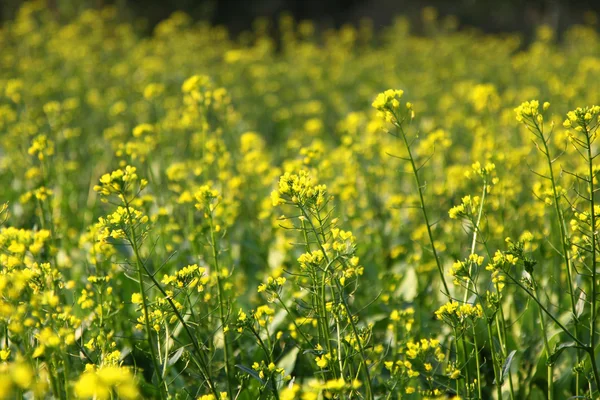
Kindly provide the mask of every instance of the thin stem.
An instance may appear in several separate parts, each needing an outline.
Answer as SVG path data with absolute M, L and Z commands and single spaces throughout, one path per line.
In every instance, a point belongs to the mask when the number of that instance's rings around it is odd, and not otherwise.
M 255 327 L 250 327 L 250 330 L 257 340 L 267 359 L 267 364 L 270 365 L 273 361 L 271 353 L 269 348 L 265 344 L 260 335 L 254 328 Z M 272 373 L 269 378 L 271 382 L 271 389 L 274 395 L 277 400 L 279 399 L 279 395 Z
M 504 341 L 502 346 L 502 350 L 504 358 L 506 358 L 508 354 L 507 346 L 506 345 L 507 341 L 506 339 L 507 335 L 507 331 L 503 309 L 502 305 L 500 303 L 499 310 L 500 317 L 497 321 L 500 325 L 498 328 L 502 330 L 504 337 Z M 511 400 L 515 400 L 512 375 L 509 370 L 508 376 L 509 386 Z M 496 285 L 496 289 L 498 290 L 498 285 Z
M 326 304 L 326 294 L 324 286 L 325 284 L 325 275 L 323 275 L 323 279 L 320 298 L 317 298 L 317 304 L 319 308 L 319 313 L 321 316 L 318 321 L 322 331 L 323 337 L 326 343 L 326 347 L 331 355 L 332 354 L 331 339 L 330 341 Z M 328 265 L 330 265 L 330 261 L 325 249 L 319 237 L 318 232 L 306 210 L 302 206 L 298 205 L 298 207 L 301 211 L 303 216 L 310 225 L 319 247 Z M 308 236 L 305 229 L 304 231 L 306 244 L 309 245 Z M 326 270 L 322 273 L 325 274 Z
M 476 246 L 480 223 L 483 212 L 483 208 L 485 200 L 487 189 L 487 180 L 484 180 L 484 182 L 480 204 L 476 221 L 473 227 L 473 231 L 470 255 L 474 255 L 475 253 Z M 469 279 L 466 284 L 465 292 L 463 302 L 466 303 L 468 298 L 469 291 L 469 287 L 472 280 L 473 286 L 475 286 L 475 280 Z M 468 272 L 470 277 L 472 274 L 472 263 L 470 263 Z
M 364 348 L 361 341 L 358 331 L 351 312 L 343 293 L 343 289 L 337 280 L 336 283 L 341 298 L 350 324 L 354 335 L 355 336 L 361 357 L 360 359 L 362 368 L 365 370 L 366 382 L 365 382 L 367 390 L 366 397 L 370 399 L 374 399 L 372 391 L 370 373 L 366 362 L 366 358 Z
M 284 302 L 279 293 L 276 293 L 276 297 L 279 301 L 279 302 L 287 313 L 292 319 L 292 323 L 293 323 L 295 327 L 297 332 L 302 336 L 308 346 L 312 347 L 311 341 L 309 340 L 305 334 L 296 323 L 296 319 L 292 314 L 287 306 Z
M 568 291 L 570 299 L 571 307 L 573 318 L 576 318 L 576 301 L 573 288 L 572 269 L 565 223 L 564 215 L 559 203 L 559 196 L 557 188 L 555 176 L 553 170 L 552 160 L 548 146 L 548 140 L 544 135 L 542 127 L 535 120 L 534 122 L 535 126 L 539 133 L 544 150 L 543 153 L 545 156 L 550 174 L 550 178 L 554 199 L 554 206 L 560 233 L 562 248 L 562 254 L 566 268 L 567 276 Z M 575 395 L 578 396 L 579 388 L 578 382 L 579 378 L 579 372 L 576 372 L 576 391 Z M 578 321 L 575 321 L 575 336 L 579 338 L 579 325 Z M 580 364 L 580 352 L 578 349 L 576 353 L 577 363 Z
M 129 238 L 135 255 L 138 275 L 140 292 L 142 299 L 142 303 L 147 339 L 150 349 L 153 366 L 159 382 L 159 391 L 161 399 L 165 398 L 167 388 L 160 372 L 160 366 L 156 354 L 156 350 L 154 344 L 153 336 L 150 324 L 148 306 L 148 300 L 144 283 L 144 278 L 143 273 L 144 269 L 142 260 L 139 254 L 139 249 L 131 210 L 127 201 L 125 201 L 125 207 L 127 211 L 129 220 L 131 233 Z
M 592 293 L 591 306 L 590 329 L 590 341 L 591 355 L 595 352 L 596 344 L 596 330 L 597 308 L 597 293 L 598 289 L 597 280 L 597 270 L 596 266 L 597 262 L 596 247 L 596 216 L 594 192 L 594 175 L 592 150 L 591 133 L 586 125 L 585 129 L 586 133 L 588 170 L 589 176 L 588 184 L 589 192 L 589 210 L 591 221 L 591 246 L 592 262 L 591 266 L 592 272 Z M 592 367 L 597 370 L 596 362 L 592 362 Z M 596 382 L 599 386 L 600 382 Z
M 62 398 L 57 378 L 52 372 L 53 371 L 49 371 L 49 375 L 53 394 L 58 398 Z M 53 359 L 52 357 L 50 363 L 51 365 L 53 370 L 56 371 L 56 367 Z
M 203 376 L 215 398 L 220 397 L 213 382 L 206 361 L 202 358 L 203 354 L 195 337 L 190 330 L 186 322 L 174 303 L 170 295 L 163 289 L 161 285 L 156 279 L 153 274 L 149 272 L 139 254 L 137 243 L 137 239 L 135 239 L 135 232 L 132 225 L 132 235 L 134 239 L 135 246 L 132 245 L 136 258 L 138 269 L 139 282 L 141 291 L 144 290 L 143 281 L 143 272 L 144 270 L 154 285 L 168 302 L 177 319 L 182 325 L 193 345 L 199 360 L 198 365 Z M 143 304 L 146 308 L 145 317 L 147 329 L 148 330 L 149 325 L 147 309 L 147 299 L 142 291 L 142 296 Z M 131 212 L 128 201 L 124 200 L 125 205 L 129 216 L 129 220 L 132 220 Z M 123 193 L 123 197 L 125 200 L 125 196 Z M 152 360 L 156 360 L 155 356 Z M 161 393 L 161 399 L 163 394 Z
M 196 338 L 192 333 L 188 325 L 171 298 L 152 274 L 151 275 L 142 263 L 142 265 L 154 285 L 165 298 L 169 304 L 177 319 L 181 323 L 197 354 L 197 358 L 193 358 L 197 363 L 204 378 L 215 398 L 219 398 L 219 395 L 216 389 L 216 387 L 211 377 L 209 369 L 207 366 L 207 362 L 203 357 L 203 353 Z
M 221 329 L 223 337 L 223 341 L 225 364 L 225 371 L 227 378 L 227 389 L 230 400 L 232 399 L 231 376 L 231 368 L 230 363 L 229 348 L 226 329 L 225 329 L 227 321 L 224 311 L 223 298 L 223 291 L 221 277 L 221 272 L 219 263 L 216 238 L 215 237 L 215 230 L 213 224 L 212 212 L 209 210 L 210 219 L 209 220 L 211 235 L 211 244 L 213 260 L 217 279 L 217 285 L 219 308 L 219 316 L 221 324 Z
M 464 336 L 464 330 L 461 335 L 460 345 L 462 352 L 462 360 L 458 360 L 458 365 L 464 368 L 465 374 L 465 382 L 466 398 L 469 399 L 470 397 L 470 375 L 466 345 L 466 342 Z M 456 340 L 455 344 L 456 346 L 456 353 L 458 358 L 460 353 L 459 350 L 459 337 L 458 333 L 456 329 L 454 329 L 454 332 Z
M 492 325 L 492 321 L 488 319 L 487 323 L 488 339 L 490 343 L 490 347 L 492 355 L 492 362 L 494 373 L 496 384 L 497 400 L 502 400 L 501 378 L 498 364 L 496 354 L 493 343 Z
M 592 370 L 594 375 L 594 379 L 596 383 L 597 388 L 600 387 L 600 374 L 596 363 L 596 359 L 595 352 L 594 348 L 587 348 L 587 351 L 589 355 L 592 366 Z M 590 393 L 592 393 L 591 385 L 591 381 L 590 384 Z
M 366 358 L 363 345 L 362 345 L 358 331 L 348 304 L 344 295 L 344 292 L 338 280 L 334 279 L 334 280 L 347 315 L 359 348 L 361 363 L 364 370 L 366 381 L 365 383 L 367 392 L 366 397 L 370 399 L 374 399 L 372 391 L 370 373 L 366 362 Z M 328 267 L 331 263 L 331 262 L 326 252 L 317 230 L 311 219 L 307 214 L 303 207 L 299 206 L 300 209 L 304 216 L 308 221 L 314 234 L 320 249 L 322 251 L 324 259 L 326 260 Z M 342 259 L 343 268 L 347 268 L 347 266 Z M 322 307 L 326 307 L 324 303 Z
M 341 332 L 340 326 L 339 319 L 336 318 L 336 322 L 337 340 L 338 363 L 339 364 L 340 372 L 340 376 L 343 377 L 344 367 L 342 359 L 342 350 L 341 343 L 342 343 L 340 335 L 340 330 Z
M 420 205 L 425 223 L 433 254 L 436 262 L 437 267 L 444 289 L 444 293 L 446 296 L 450 296 L 450 292 L 444 275 L 443 267 L 436 250 L 428 215 L 425 204 L 421 181 L 419 177 L 418 170 L 415 163 L 408 140 L 400 122 L 397 121 L 396 126 L 401 133 L 408 155 L 408 159 L 410 162 L 419 195 Z
M 547 378 L 548 400 L 554 400 L 553 370 L 553 363 L 549 361 L 551 355 L 546 326 L 545 327 L 544 316 L 541 307 L 538 307 L 542 332 L 543 336 L 545 350 L 547 358 L 547 372 L 548 376 Z M 536 288 L 536 294 L 537 292 L 537 286 Z
M 534 294 L 513 277 L 509 274 L 506 274 L 509 278 L 514 283 L 518 286 L 530 296 L 537 304 L 544 313 L 550 317 L 554 323 L 556 323 L 559 328 L 581 347 L 586 349 L 589 347 L 576 337 L 557 319 L 544 307 Z
M 475 325 L 472 326 L 475 351 L 476 370 L 477 378 L 477 383 L 478 399 L 482 399 L 481 377 L 481 373 L 480 371 L 481 367 L 479 353 L 479 348 L 477 342 L 477 337 L 475 327 Z

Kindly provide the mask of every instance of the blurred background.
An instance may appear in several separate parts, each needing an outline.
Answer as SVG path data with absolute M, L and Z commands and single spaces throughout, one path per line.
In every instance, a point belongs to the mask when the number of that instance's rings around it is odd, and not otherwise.
M 275 19 L 283 13 L 289 13 L 297 19 L 312 19 L 322 29 L 341 26 L 346 23 L 356 23 L 365 18 L 371 19 L 376 29 L 388 25 L 396 15 L 403 15 L 409 18 L 414 29 L 418 31 L 421 12 L 424 7 L 435 7 L 441 16 L 455 16 L 461 27 L 473 27 L 489 33 L 508 32 L 521 32 L 527 36 L 532 33 L 536 25 L 547 24 L 559 33 L 567 27 L 576 23 L 595 24 L 600 5 L 600 1 L 586 0 L 435 0 L 428 1 L 409 0 L 49 0 L 49 4 L 57 18 L 67 19 L 86 8 L 113 5 L 117 6 L 123 19 L 138 20 L 139 27 L 149 33 L 156 24 L 175 11 L 184 11 L 196 20 L 207 20 L 214 24 L 225 25 L 234 35 L 250 28 L 257 17 Z M 0 0 L 0 22 L 12 18 L 24 0 Z

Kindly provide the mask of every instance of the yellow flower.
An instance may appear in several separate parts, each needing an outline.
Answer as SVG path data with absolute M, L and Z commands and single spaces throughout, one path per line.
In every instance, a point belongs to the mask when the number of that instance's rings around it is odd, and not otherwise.
M 108 366 L 94 370 L 89 370 L 83 373 L 75 384 L 74 389 L 77 396 L 81 398 L 110 399 L 113 391 L 121 398 L 128 400 L 133 400 L 139 398 L 139 392 L 134 377 L 126 367 Z
M 141 304 L 143 300 L 142 299 L 142 295 L 139 293 L 133 293 L 131 298 L 131 302 L 134 304 Z
M 322 368 L 326 368 L 328 364 L 328 361 L 326 357 L 324 356 L 319 356 L 315 358 L 315 362 L 316 361 L 318 367 Z
M 0 360 L 2 361 L 6 361 L 10 355 L 11 352 L 10 349 L 4 349 L 0 350 Z
M 22 389 L 29 389 L 34 379 L 34 372 L 32 368 L 28 365 L 24 363 L 18 363 L 12 366 L 12 372 L 11 370 L 13 381 L 16 385 Z
M 292 384 L 291 386 L 286 387 L 282 389 L 279 395 L 280 400 L 296 400 L 298 395 L 300 391 L 300 385 L 296 384 Z

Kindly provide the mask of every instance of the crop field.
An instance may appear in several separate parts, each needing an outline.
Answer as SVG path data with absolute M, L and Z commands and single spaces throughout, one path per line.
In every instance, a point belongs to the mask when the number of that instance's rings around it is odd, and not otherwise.
M 594 24 L 575 25 L 560 34 L 540 25 L 531 41 L 514 34 L 489 35 L 457 27 L 457 21 L 426 7 L 418 35 L 401 16 L 390 27 L 376 29 L 368 22 L 322 31 L 313 24 L 283 15 L 276 24 L 257 19 L 252 30 L 235 37 L 221 27 L 196 22 L 179 12 L 161 22 L 150 36 L 141 34 L 135 22 L 123 22 L 114 8 L 85 11 L 73 20 L 59 21 L 40 1 L 27 3 L 0 30 L 0 399 L 199 399 L 203 400 L 440 399 L 598 399 L 600 395 L 600 240 L 599 149 L 600 38 Z

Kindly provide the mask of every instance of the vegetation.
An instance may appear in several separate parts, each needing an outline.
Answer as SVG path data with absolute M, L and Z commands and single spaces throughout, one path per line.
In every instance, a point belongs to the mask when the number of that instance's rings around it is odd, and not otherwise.
M 369 24 L 318 33 L 310 22 L 280 18 L 280 41 L 273 40 L 264 21 L 257 21 L 254 30 L 234 39 L 222 28 L 192 23 L 184 14 L 175 14 L 159 24 L 151 37 L 140 36 L 132 25 L 118 22 L 114 8 L 86 11 L 68 24 L 58 24 L 42 2 L 29 2 L 0 31 L 0 182 L 2 186 L 0 241 L 0 398 L 245 399 L 533 399 L 596 398 L 600 395 L 598 314 L 599 280 L 598 134 L 600 107 L 593 105 L 600 90 L 600 37 L 591 26 L 573 26 L 558 43 L 551 28 L 540 26 L 535 41 L 525 48 L 517 35 L 490 36 L 455 30 L 455 19 L 439 19 L 431 8 L 422 15 L 427 36 L 414 36 L 403 18 L 378 35 Z

